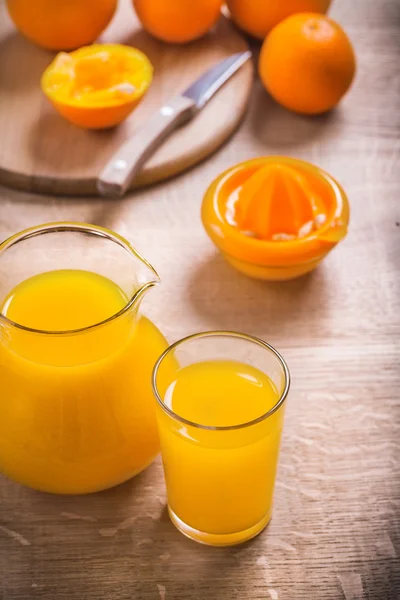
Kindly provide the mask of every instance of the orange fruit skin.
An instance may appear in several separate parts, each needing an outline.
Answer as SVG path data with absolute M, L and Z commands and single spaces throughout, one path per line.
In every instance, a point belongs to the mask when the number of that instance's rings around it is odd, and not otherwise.
M 293 14 L 301 12 L 309 12 L 326 13 L 331 3 L 331 0 L 225 0 L 230 11 L 232 18 L 237 25 L 239 27 L 252 36 L 263 40 L 272 28 L 284 19 Z
M 17 28 L 26 38 L 45 49 L 54 50 L 71 50 L 92 43 L 108 25 L 114 14 L 117 4 L 117 0 L 6 0 L 9 14 Z
M 183 44 L 199 38 L 206 34 L 215 24 L 219 18 L 223 0 L 132 0 L 137 15 L 144 29 L 153 36 L 165 42 Z
M 300 13 L 287 18 L 276 26 L 267 37 L 262 47 L 259 62 L 259 74 L 266 89 L 276 101 L 288 109 L 298 113 L 312 115 L 326 112 L 336 106 L 351 85 L 356 71 L 356 61 L 352 44 L 343 29 L 333 19 L 314 13 Z
M 73 124 L 85 129 L 107 129 L 115 126 L 122 122 L 134 109 L 138 105 L 142 98 L 130 103 L 115 107 L 77 107 L 64 104 L 53 99 L 50 100 L 56 110 L 68 121 Z

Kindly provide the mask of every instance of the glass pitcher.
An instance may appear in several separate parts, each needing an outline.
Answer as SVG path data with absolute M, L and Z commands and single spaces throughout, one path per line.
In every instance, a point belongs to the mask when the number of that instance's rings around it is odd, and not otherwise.
M 12 237 L 0 244 L 0 472 L 28 486 L 48 492 L 73 494 L 93 492 L 110 487 L 129 479 L 150 464 L 160 450 L 151 387 L 151 372 L 156 360 L 168 345 L 158 329 L 137 310 L 146 291 L 160 282 L 156 271 L 126 240 L 111 231 L 90 225 L 64 222 L 34 227 Z M 71 284 L 83 300 L 78 309 L 72 310 L 68 300 Z M 87 306 L 86 291 L 94 301 Z

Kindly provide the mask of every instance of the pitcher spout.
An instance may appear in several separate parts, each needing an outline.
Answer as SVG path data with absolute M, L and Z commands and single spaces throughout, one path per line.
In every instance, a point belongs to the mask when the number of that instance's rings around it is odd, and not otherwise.
M 138 287 L 132 298 L 131 302 L 132 306 L 138 307 L 145 294 L 152 288 L 159 285 L 161 281 L 158 274 L 154 268 L 147 260 L 142 257 L 139 258 L 143 261 L 141 266 L 137 275 L 138 281 Z
M 137 308 L 146 293 L 152 288 L 160 284 L 161 280 L 157 272 L 147 259 L 144 258 L 136 249 L 129 245 L 130 253 L 136 258 L 134 268 L 134 279 L 131 300 L 130 302 L 131 306 Z

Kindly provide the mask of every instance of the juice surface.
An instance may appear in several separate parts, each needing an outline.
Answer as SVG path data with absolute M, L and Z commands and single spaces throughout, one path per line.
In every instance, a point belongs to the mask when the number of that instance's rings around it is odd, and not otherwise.
M 275 386 L 269 378 L 258 369 L 246 364 L 233 361 L 219 361 L 195 363 L 180 369 L 177 374 L 176 379 L 167 389 L 165 397 L 165 404 L 181 417 L 200 425 L 218 427 L 239 425 L 256 419 L 270 410 L 278 400 L 278 396 Z
M 228 431 L 199 429 L 191 426 L 184 426 L 158 408 L 158 415 L 162 450 L 171 516 L 176 517 L 190 528 L 189 535 L 206 543 L 222 543 L 223 536 L 227 536 L 227 543 L 231 544 L 250 538 L 263 528 L 270 518 L 281 431 L 283 424 L 283 409 L 281 408 L 260 423 Z M 211 427 L 240 425 L 256 419 L 269 411 L 279 400 L 278 391 L 268 376 L 253 366 L 233 361 L 212 361 L 194 364 L 181 368 L 165 393 L 165 404 L 180 416 L 192 422 Z M 180 522 L 177 527 L 185 529 Z
M 121 289 L 110 280 L 98 274 L 79 270 L 57 270 L 43 273 L 32 277 L 24 281 L 14 288 L 4 301 L 1 312 L 11 320 L 19 324 L 30 328 L 47 331 L 67 331 L 87 327 L 94 324 L 99 323 L 120 311 L 127 304 L 127 298 Z
M 150 463 L 158 452 L 159 445 L 151 386 L 151 372 L 156 359 L 168 344 L 154 325 L 144 317 L 137 319 L 131 310 L 102 325 L 76 334 L 53 334 L 33 333 L 5 325 L 0 334 L 0 471 L 25 484 L 42 490 L 63 493 L 83 493 L 103 489 L 124 481 L 140 471 Z M 126 305 L 127 299 L 121 289 L 110 280 L 92 272 L 65 270 L 39 274 L 19 284 L 4 301 L 1 312 L 13 321 L 31 328 L 54 331 L 66 331 L 90 326 L 115 315 Z

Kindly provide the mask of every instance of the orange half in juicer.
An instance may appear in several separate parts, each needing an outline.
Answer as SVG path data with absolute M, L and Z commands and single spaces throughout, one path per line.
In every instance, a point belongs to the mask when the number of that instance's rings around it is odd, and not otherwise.
M 294 278 L 313 270 L 319 263 L 346 235 L 349 218 L 349 204 L 343 189 L 329 174 L 310 163 L 293 158 L 276 156 L 249 160 L 225 171 L 213 182 L 205 194 L 202 210 L 203 223 L 208 234 L 229 262 L 240 271 L 250 276 L 267 280 L 281 280 Z

